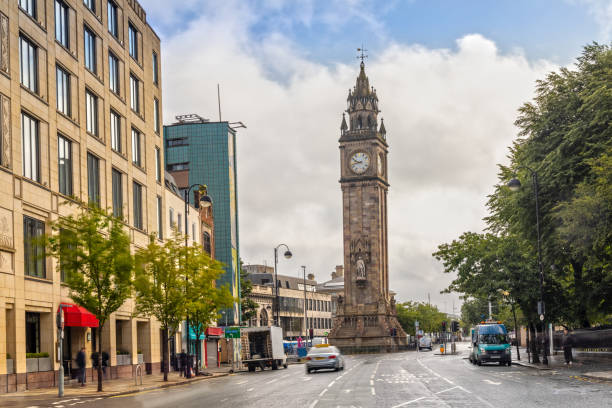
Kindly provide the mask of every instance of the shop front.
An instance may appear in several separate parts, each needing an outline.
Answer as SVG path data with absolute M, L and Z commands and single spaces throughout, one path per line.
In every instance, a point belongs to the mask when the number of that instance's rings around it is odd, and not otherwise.
M 68 378 L 76 378 L 79 372 L 78 366 L 76 364 L 76 357 L 81 348 L 85 348 L 86 357 L 86 361 L 90 361 L 90 354 L 95 351 L 97 329 L 99 325 L 98 319 L 93 314 L 83 307 L 70 303 L 61 303 L 60 307 L 63 309 L 64 317 L 64 335 L 62 341 L 62 364 L 64 367 L 64 375 Z
M 224 333 L 223 328 L 215 327 L 208 327 L 205 332 L 206 336 L 206 350 L 205 357 L 206 355 L 205 364 L 206 368 L 210 368 L 219 367 L 220 363 L 219 354 L 219 341 L 224 338 Z

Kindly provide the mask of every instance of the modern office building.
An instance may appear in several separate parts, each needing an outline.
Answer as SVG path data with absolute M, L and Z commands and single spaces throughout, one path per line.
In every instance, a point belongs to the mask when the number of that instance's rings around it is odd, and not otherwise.
M 148 244 L 149 234 L 163 232 L 165 190 L 161 130 L 161 63 L 160 40 L 147 22 L 146 13 L 136 0 L 14 0 L 0 2 L 0 356 L 0 393 L 56 385 L 60 360 L 68 374 L 78 349 L 84 346 L 89 357 L 95 342 L 98 323 L 85 309 L 73 307 L 70 311 L 75 319 L 67 320 L 63 355 L 58 356 L 55 316 L 60 304 L 72 303 L 57 264 L 31 239 L 51 231 L 50 222 L 75 210 L 65 204 L 76 199 L 108 208 L 124 219 L 135 250 Z M 143 361 L 148 372 L 160 369 L 160 327 L 153 318 L 133 316 L 134 304 L 130 299 L 107 321 L 102 332 L 104 350 L 110 355 L 109 377 L 132 376 L 134 364 Z M 87 379 L 92 380 L 91 362 L 88 358 Z
M 240 292 L 239 273 L 239 238 L 236 171 L 236 130 L 227 122 L 211 122 L 196 115 L 177 116 L 177 122 L 164 128 L 165 160 L 166 171 L 174 175 L 181 191 L 196 183 L 208 185 L 208 194 L 213 200 L 214 234 L 214 246 L 215 258 L 225 264 L 226 272 L 218 281 L 218 285 L 228 285 L 234 297 L 238 297 Z M 229 325 L 239 324 L 240 310 L 239 302 L 236 302 L 233 309 L 225 312 L 224 321 Z M 194 197 L 189 197 L 193 204 Z

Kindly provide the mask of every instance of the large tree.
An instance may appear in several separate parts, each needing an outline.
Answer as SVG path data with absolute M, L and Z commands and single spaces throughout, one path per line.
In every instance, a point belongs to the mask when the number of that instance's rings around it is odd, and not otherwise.
M 119 309 L 131 294 L 133 259 L 130 249 L 130 240 L 123 223 L 108 212 L 93 205 L 87 207 L 81 202 L 76 214 L 60 218 L 52 224 L 53 234 L 45 238 L 49 253 L 58 260 L 64 280 L 70 291 L 70 296 L 75 303 L 93 313 L 99 321 L 97 362 L 98 374 L 98 391 L 102 391 L 102 329 L 112 313 Z
M 396 304 L 397 316 L 400 324 L 406 333 L 413 335 L 415 335 L 415 321 L 419 321 L 419 328 L 427 333 L 437 332 L 441 330 L 442 321 L 448 320 L 446 314 L 440 312 L 436 306 L 425 303 L 415 302 L 406 302 Z
M 240 265 L 240 295 L 241 309 L 242 315 L 240 321 L 247 325 L 251 318 L 256 315 L 257 311 L 258 305 L 250 296 L 253 288 L 252 283 L 248 278 L 248 272 L 242 268 L 243 264 L 241 260 Z
M 136 313 L 154 317 L 160 322 L 162 330 L 162 340 L 164 381 L 167 381 L 169 366 L 169 339 L 175 335 L 180 324 L 185 319 L 187 299 L 185 295 L 187 287 L 183 270 L 185 255 L 185 249 L 182 237 L 175 232 L 174 236 L 166 240 L 162 245 L 153 234 L 147 247 L 139 250 L 136 254 L 136 270 L 134 284 L 136 299 Z

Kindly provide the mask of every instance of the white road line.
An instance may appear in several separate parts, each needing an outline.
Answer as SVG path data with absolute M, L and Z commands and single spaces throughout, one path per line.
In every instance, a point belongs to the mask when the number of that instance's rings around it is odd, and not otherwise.
M 328 390 L 326 387 L 319 395 L 320 397 L 324 395 Z
M 271 384 L 279 380 L 278 379 L 278 378 L 274 379 L 273 379 L 265 383 L 267 384 Z
M 248 383 L 248 380 L 246 380 L 244 381 L 238 382 L 235 384 L 240 385 Z
M 370 385 L 373 386 L 374 385 L 374 381 L 372 380 L 370 380 Z
M 328 388 L 333 386 L 335 384 L 335 380 L 333 381 L 327 386 Z
M 254 390 L 254 388 L 251 388 L 247 389 L 247 392 L 250 392 Z
M 220 402 L 224 402 L 228 400 L 230 398 L 225 398 L 221 400 L 220 401 Z
M 488 379 L 484 379 L 486 380 L 482 380 L 485 382 L 492 385 L 501 385 L 501 382 L 495 382 Z
M 454 389 L 461 388 L 458 386 L 456 386 L 454 387 L 440 391 L 435 393 L 436 394 L 442 394 L 442 393 L 450 391 Z
M 371 393 L 374 397 L 376 395 L 374 387 L 371 387 Z
M 419 397 L 419 398 L 409 401 L 393 406 L 392 408 L 397 408 L 405 406 L 410 404 L 421 400 L 427 398 L 425 397 Z
M 318 402 L 318 400 L 314 400 L 309 406 L 309 408 L 314 408 Z
M 453 385 L 455 385 L 455 383 L 448 379 L 435 372 L 431 369 L 423 364 L 420 360 L 421 359 L 417 359 L 417 362 L 424 368 L 434 375 L 444 380 L 450 384 Z

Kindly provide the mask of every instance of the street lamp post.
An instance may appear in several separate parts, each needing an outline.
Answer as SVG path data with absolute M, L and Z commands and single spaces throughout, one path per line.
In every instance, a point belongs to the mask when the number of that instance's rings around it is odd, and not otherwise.
M 541 245 L 541 239 L 539 213 L 539 198 L 538 187 L 539 189 L 537 172 L 526 166 L 519 166 L 519 168 L 523 168 L 529 171 L 532 177 L 534 189 L 536 217 L 537 247 L 537 251 L 539 274 L 540 298 L 538 312 L 542 325 L 542 333 L 541 346 L 544 364 L 548 366 L 548 361 L 545 344 L 545 329 L 546 325 L 545 320 L 545 306 L 543 297 L 544 275 L 542 262 Z M 515 177 L 508 182 L 508 186 L 511 191 L 518 191 L 521 187 L 520 181 Z
M 195 183 L 185 190 L 184 205 L 184 214 L 185 222 L 184 239 L 185 247 L 188 247 L 188 225 L 189 203 L 190 194 L 193 188 L 197 187 L 200 194 L 198 199 L 195 204 L 195 208 L 200 208 L 200 201 L 202 204 L 202 208 L 204 208 L 212 206 L 212 199 L 207 194 L 207 186 L 197 183 Z M 189 316 L 186 316 L 186 338 L 187 354 L 190 355 L 190 337 Z M 185 276 L 186 284 L 188 283 L 188 275 Z M 195 240 L 195 236 L 191 238 Z
M 274 318 L 275 326 L 280 326 L 280 318 L 279 314 L 280 312 L 278 282 L 277 275 L 278 253 L 278 249 L 283 246 L 287 249 L 284 253 L 284 258 L 289 259 L 293 256 L 289 248 L 286 244 L 280 244 L 274 248 L 274 273 L 275 285 L 274 283 L 275 289 L 275 314 Z
M 517 358 L 520 362 L 520 353 L 518 339 L 519 328 L 518 328 L 515 310 L 515 303 L 513 298 L 511 297 L 509 292 L 501 289 L 497 289 L 504 297 L 508 297 L 509 302 L 510 300 L 513 315 L 515 331 L 516 344 Z
M 307 339 L 308 341 L 308 332 L 307 321 L 308 323 L 307 312 L 306 283 L 306 266 L 302 266 L 303 273 L 304 291 L 304 339 L 306 340 L 306 344 L 308 344 Z

